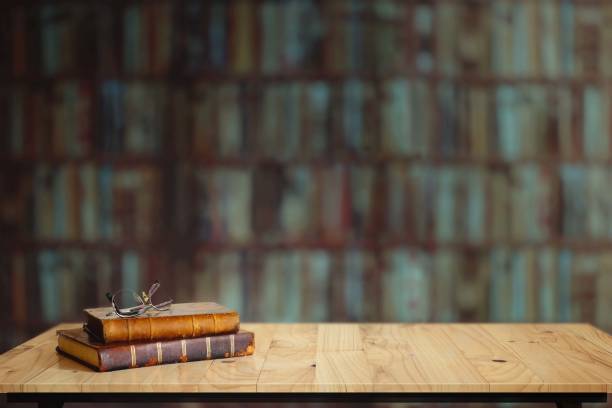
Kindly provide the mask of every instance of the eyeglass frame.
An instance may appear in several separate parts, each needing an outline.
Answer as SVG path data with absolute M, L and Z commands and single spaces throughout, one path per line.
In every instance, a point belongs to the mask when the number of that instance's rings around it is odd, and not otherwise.
M 159 312 L 169 311 L 173 301 L 172 299 L 162 302 L 156 305 L 152 303 L 152 297 L 161 285 L 159 281 L 155 281 L 150 287 L 148 292 L 142 291 L 141 295 L 137 294 L 135 291 L 127 289 L 121 289 L 113 293 L 107 292 L 106 297 L 111 303 L 112 311 L 106 315 L 108 316 L 115 315 L 121 318 L 131 318 L 140 316 L 153 309 Z M 133 306 L 128 308 L 120 308 L 117 303 L 116 297 L 124 293 L 131 293 L 136 301 L 140 302 L 140 305 Z

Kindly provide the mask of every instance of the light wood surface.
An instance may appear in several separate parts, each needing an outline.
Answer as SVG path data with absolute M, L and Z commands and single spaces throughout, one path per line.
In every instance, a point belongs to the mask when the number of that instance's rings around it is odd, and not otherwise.
M 253 356 L 98 373 L 55 353 L 57 329 L 79 326 L 65 324 L 54 328 L 0 356 L 0 393 L 17 392 L 412 392 L 549 392 L 612 393 L 612 336 L 589 325 L 578 324 L 242 324 L 243 329 L 255 332 L 256 351 Z

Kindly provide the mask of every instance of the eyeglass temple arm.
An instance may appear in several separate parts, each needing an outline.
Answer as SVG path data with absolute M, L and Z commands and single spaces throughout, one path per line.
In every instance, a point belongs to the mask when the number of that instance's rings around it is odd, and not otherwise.
M 130 313 L 134 312 L 139 311 L 142 309 L 147 309 L 151 307 L 151 305 L 147 305 L 141 304 L 143 305 L 139 305 L 127 308 L 116 308 L 119 312 L 124 313 Z
M 171 305 L 173 302 L 173 300 L 171 299 L 156 305 L 151 305 L 156 309 L 165 307 Z
M 152 297 L 159 288 L 161 286 L 159 282 L 159 281 L 156 280 L 152 285 L 149 290 L 148 293 L 149 298 Z

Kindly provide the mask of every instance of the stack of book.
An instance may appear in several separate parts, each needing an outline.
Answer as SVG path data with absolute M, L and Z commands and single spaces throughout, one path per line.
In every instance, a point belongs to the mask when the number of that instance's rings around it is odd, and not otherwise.
M 58 352 L 99 371 L 107 371 L 165 364 L 252 355 L 254 351 L 254 333 L 239 330 L 240 318 L 237 312 L 215 303 L 186 303 L 172 305 L 170 310 L 163 312 L 149 312 L 141 316 L 130 318 L 121 318 L 115 315 L 110 308 L 84 309 L 86 322 L 83 328 L 58 331 Z

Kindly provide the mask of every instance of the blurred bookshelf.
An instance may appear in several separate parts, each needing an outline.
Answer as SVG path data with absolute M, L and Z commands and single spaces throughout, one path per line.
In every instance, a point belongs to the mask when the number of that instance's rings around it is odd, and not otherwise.
M 58 321 L 79 320 L 82 308 L 106 303 L 105 292 L 122 287 L 141 288 L 158 278 L 166 295 L 180 301 L 213 299 L 237 308 L 246 321 L 587 321 L 612 331 L 612 151 L 610 115 L 612 108 L 612 48 L 612 3 L 580 0 L 491 0 L 457 2 L 453 0 L 359 0 L 106 1 L 5 1 L 0 12 L 0 308 L 0 352 Z

